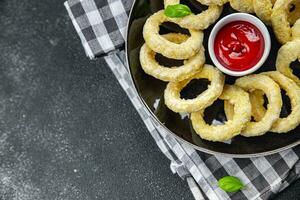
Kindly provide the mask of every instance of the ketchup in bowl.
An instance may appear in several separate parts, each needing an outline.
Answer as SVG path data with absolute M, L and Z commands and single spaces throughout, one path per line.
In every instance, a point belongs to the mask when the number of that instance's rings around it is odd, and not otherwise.
M 219 62 L 222 65 L 226 68 L 233 71 L 244 71 L 249 69 L 255 66 L 261 59 L 264 53 L 265 45 L 263 34 L 261 32 L 256 26 L 249 22 L 245 21 L 234 21 L 227 24 L 220 29 L 217 34 L 214 41 L 214 51 L 216 58 Z
M 210 34 L 208 42 L 208 49 L 211 60 L 219 70 L 228 75 L 238 77 L 247 75 L 253 73 L 261 67 L 262 67 L 269 55 L 271 48 L 271 38 L 268 29 L 262 21 L 253 15 L 245 13 L 234 13 L 224 17 L 215 24 Z

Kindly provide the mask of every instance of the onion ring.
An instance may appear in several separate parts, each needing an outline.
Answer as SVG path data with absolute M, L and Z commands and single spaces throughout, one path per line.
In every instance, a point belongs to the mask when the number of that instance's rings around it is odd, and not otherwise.
M 260 90 L 255 90 L 252 92 L 250 92 L 250 100 L 252 107 L 252 115 L 255 121 L 259 122 L 260 121 L 261 121 L 265 114 L 266 110 L 264 106 L 264 92 Z
M 203 32 L 189 29 L 191 36 L 184 42 L 180 44 L 177 44 L 169 41 L 160 35 L 159 34 L 159 26 L 164 22 L 170 21 L 164 14 L 164 10 L 161 10 L 149 17 L 146 22 L 144 26 L 143 32 L 143 36 L 147 45 L 154 51 L 161 54 L 167 58 L 178 59 L 186 59 L 196 54 L 202 47 L 203 36 Z
M 293 10 L 289 12 L 288 13 L 288 20 L 292 26 L 293 25 L 294 25 L 296 21 L 300 18 L 300 4 L 299 0 L 292 0 L 292 1 L 289 5 L 290 10 L 292 7 L 293 9 Z
M 293 27 L 292 28 L 292 34 L 293 40 L 298 39 L 300 39 L 300 19 L 298 19 L 295 23 Z
M 271 71 L 273 72 L 269 72 L 261 73 L 268 76 L 274 80 L 282 89 L 286 91 L 287 95 L 290 99 L 291 103 L 291 114 L 284 118 L 280 118 L 274 122 L 270 131 L 272 132 L 281 133 L 285 133 L 290 131 L 297 127 L 300 123 L 300 87 L 293 81 L 279 72 L 277 71 Z M 257 103 L 253 104 L 252 103 L 252 107 L 262 111 L 260 114 L 263 115 L 265 114 L 263 104 L 255 104 Z M 263 96 L 261 96 L 259 101 L 264 101 Z M 256 114 L 252 113 L 254 117 Z
M 276 63 L 276 69 L 283 74 L 297 83 L 298 86 L 300 86 L 300 81 L 298 77 L 293 74 L 293 70 L 290 67 L 290 63 L 296 60 L 296 59 L 300 60 L 300 40 L 294 40 L 290 42 L 289 42 L 284 45 L 279 49 L 277 58 Z
M 232 8 L 238 11 L 248 13 L 254 13 L 254 11 L 253 0 L 230 0 L 230 4 Z
M 258 122 L 259 121 L 264 117 L 266 110 L 264 107 L 264 95 L 263 91 L 259 90 L 255 90 L 249 93 L 250 102 L 252 106 L 252 110 L 251 112 L 254 119 L 254 120 Z M 225 101 L 224 102 L 224 108 L 225 114 L 228 120 L 232 119 L 233 118 L 234 108 L 232 104 L 229 103 L 231 102 Z
M 197 15 L 193 14 L 188 15 L 182 18 L 168 18 L 171 22 L 175 23 L 184 28 L 190 29 L 201 30 L 207 29 L 210 25 L 214 23 L 220 16 L 224 7 L 220 6 L 214 4 L 209 6 L 207 10 L 204 11 Z M 179 4 L 181 0 L 165 0 L 164 3 L 165 8 L 169 5 Z
M 191 114 L 191 119 L 192 125 L 197 134 L 203 139 L 214 141 L 223 141 L 228 140 L 241 133 L 242 129 L 247 125 L 251 118 L 251 106 L 248 93 L 236 86 L 232 85 L 225 85 L 223 92 L 219 99 L 230 102 L 234 106 L 233 113 L 233 119 L 229 120 L 223 125 L 208 125 L 203 118 L 204 114 L 204 110 L 198 111 L 200 112 L 195 112 Z
M 232 120 L 234 115 L 234 105 L 233 105 L 228 101 L 224 101 L 224 109 L 225 115 L 227 119 L 227 121 Z
M 224 86 L 225 76 L 216 68 L 210 65 L 204 65 L 204 66 L 201 72 L 196 74 L 192 77 L 186 80 L 178 82 L 172 82 L 168 83 L 164 93 L 164 97 L 166 106 L 171 110 L 178 113 L 183 112 L 187 113 L 196 112 L 205 108 L 213 104 L 213 103 L 221 94 Z M 181 90 L 191 81 L 194 79 L 203 79 L 201 78 L 207 79 L 211 82 L 207 90 L 200 94 L 194 99 L 181 99 L 180 94 Z
M 268 99 L 268 103 L 266 112 L 263 118 L 258 122 L 249 122 L 245 128 L 242 132 L 241 135 L 248 137 L 259 136 L 264 134 L 270 130 L 273 124 L 279 117 L 282 105 L 281 92 L 280 88 L 272 79 L 265 75 L 257 74 L 247 76 L 237 79 L 235 84 L 240 87 L 247 91 L 252 91 L 258 89 L 263 91 L 266 95 Z
M 221 6 L 228 2 L 228 0 L 196 0 L 199 2 L 204 5 L 209 5 L 207 6 L 212 5 L 217 5 Z
M 274 3 L 270 0 L 253 0 L 253 4 L 254 10 L 257 16 L 267 24 L 271 24 L 271 16 L 273 11 L 273 7 Z
M 165 81 L 181 81 L 186 79 L 192 76 L 203 69 L 202 68 L 205 62 L 204 50 L 200 50 L 196 55 L 192 57 L 187 60 L 185 60 L 184 65 L 176 67 L 165 67 L 161 65 L 156 61 L 155 57 L 156 53 L 149 48 L 145 43 L 140 50 L 140 59 L 141 65 L 144 71 L 148 74 L 158 79 Z M 162 36 L 171 42 L 180 43 L 186 41 L 189 36 L 177 33 L 170 33 Z
M 290 4 L 293 3 L 293 0 L 277 0 L 273 8 L 273 12 L 271 18 L 272 24 L 274 31 L 275 34 L 280 43 L 284 44 L 292 40 L 292 27 L 291 29 L 292 24 L 294 24 L 289 21 L 289 8 Z M 295 22 L 300 16 L 300 13 L 296 13 L 294 17 L 293 15 L 293 20 L 291 20 Z M 296 7 L 300 7 L 300 5 L 298 6 Z

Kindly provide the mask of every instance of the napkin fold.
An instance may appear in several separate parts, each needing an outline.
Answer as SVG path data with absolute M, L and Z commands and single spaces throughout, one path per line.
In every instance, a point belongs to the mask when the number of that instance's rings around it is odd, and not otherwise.
M 232 158 L 224 156 L 216 156 L 197 151 L 190 146 L 177 140 L 164 130 L 157 122 L 153 120 L 150 113 L 143 105 L 131 81 L 127 65 L 125 61 L 124 42 L 128 16 L 133 0 L 69 0 L 64 3 L 75 29 L 80 38 L 86 54 L 92 59 L 103 56 L 107 63 L 139 114 L 156 143 L 158 147 L 166 156 L 171 162 L 170 167 L 173 173 L 177 174 L 186 181 L 196 199 L 210 199 L 214 200 L 223 199 L 269 199 L 299 178 L 300 170 L 300 164 L 299 160 L 300 152 L 300 147 L 295 147 L 269 156 L 243 159 L 239 158 Z M 234 193 L 226 193 L 217 186 L 217 181 L 221 178 L 228 175 L 239 177 L 245 185 L 244 190 Z

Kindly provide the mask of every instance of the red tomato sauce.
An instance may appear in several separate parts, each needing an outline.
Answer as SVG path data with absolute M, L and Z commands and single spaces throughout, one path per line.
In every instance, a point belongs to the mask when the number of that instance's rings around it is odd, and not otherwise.
M 214 44 L 214 50 L 217 60 L 226 68 L 233 71 L 244 71 L 249 69 L 255 66 L 259 62 L 263 55 L 265 45 L 263 36 L 259 29 L 254 25 L 248 22 L 244 21 L 236 21 L 229 23 L 220 29 L 216 36 Z

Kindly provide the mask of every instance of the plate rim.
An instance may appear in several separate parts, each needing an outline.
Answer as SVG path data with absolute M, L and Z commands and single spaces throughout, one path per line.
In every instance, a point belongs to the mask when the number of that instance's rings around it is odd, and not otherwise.
M 132 18 L 132 13 L 137 1 L 140 1 L 138 0 L 133 0 L 128 17 L 128 20 L 126 25 L 125 40 L 125 60 L 130 76 L 130 80 L 134 86 L 134 90 L 138 96 L 139 99 L 150 115 L 151 118 L 168 133 L 172 135 L 176 139 L 183 143 L 188 145 L 201 152 L 202 152 L 217 156 L 225 156 L 233 158 L 251 158 L 270 155 L 284 151 L 292 148 L 300 144 L 300 140 L 294 142 L 288 145 L 276 149 L 258 153 L 237 154 L 220 152 L 218 151 L 210 150 L 203 147 L 198 146 L 180 137 L 165 126 L 157 117 L 152 111 L 144 100 L 143 98 L 138 91 L 137 88 L 136 84 L 134 80 L 131 68 L 129 64 L 129 60 L 128 43 L 129 32 L 130 22 Z

